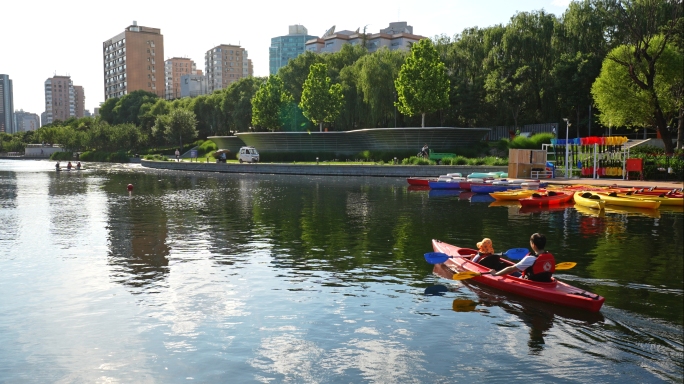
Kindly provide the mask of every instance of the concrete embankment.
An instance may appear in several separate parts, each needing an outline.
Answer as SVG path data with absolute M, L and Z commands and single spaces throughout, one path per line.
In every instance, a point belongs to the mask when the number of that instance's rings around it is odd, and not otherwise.
M 150 168 L 171 170 L 203 172 L 274 174 L 334 176 L 361 176 L 384 177 L 434 177 L 450 173 L 459 173 L 466 175 L 475 172 L 507 172 L 507 166 L 450 166 L 442 165 L 438 166 L 394 165 L 337 165 L 333 163 L 307 164 L 265 163 L 252 164 L 184 162 L 156 161 L 141 160 L 142 166 Z

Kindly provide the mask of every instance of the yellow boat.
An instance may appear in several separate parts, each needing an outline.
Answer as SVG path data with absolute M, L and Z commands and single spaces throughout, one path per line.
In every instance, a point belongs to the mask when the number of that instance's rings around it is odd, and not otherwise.
M 520 199 L 529 197 L 533 195 L 533 194 L 537 192 L 536 190 L 524 190 L 518 189 L 520 190 L 507 191 L 503 191 L 490 193 L 488 194 L 497 200 L 514 200 L 516 201 Z
M 622 206 L 638 208 L 655 209 L 659 207 L 661 203 L 652 199 L 647 199 L 627 197 L 621 197 L 616 194 L 618 193 L 595 192 L 594 194 L 598 195 L 601 200 L 605 200 L 607 206 Z
M 597 209 L 584 206 L 578 203 L 577 202 L 574 206 L 574 207 L 577 211 L 584 215 L 594 217 L 604 217 L 605 215 L 605 209 Z
M 576 204 L 586 207 L 591 208 L 603 210 L 606 204 L 605 200 L 601 200 L 600 197 L 598 199 L 594 198 L 595 199 L 586 198 L 581 195 L 589 192 L 575 192 L 573 197 Z
M 679 198 L 675 197 L 673 198 L 664 196 L 664 197 L 653 195 L 643 195 L 639 194 L 635 195 L 629 195 L 625 193 L 618 193 L 618 197 L 635 198 L 657 201 L 661 203 L 661 206 L 684 206 L 684 198 Z

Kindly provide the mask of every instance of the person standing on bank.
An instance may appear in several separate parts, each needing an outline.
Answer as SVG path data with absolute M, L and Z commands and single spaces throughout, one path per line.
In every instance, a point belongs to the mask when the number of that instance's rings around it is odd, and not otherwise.
M 180 157 L 180 153 L 179 149 L 176 149 L 175 154 L 175 155 L 177 162 L 179 161 Z
M 530 244 L 532 251 L 519 262 L 503 269 L 497 272 L 494 268 L 489 271 L 492 276 L 501 276 L 515 272 L 522 273 L 521 278 L 539 282 L 551 282 L 552 275 L 555 271 L 555 260 L 552 254 L 544 250 L 546 243 L 546 238 L 543 234 L 535 233 L 530 237 Z

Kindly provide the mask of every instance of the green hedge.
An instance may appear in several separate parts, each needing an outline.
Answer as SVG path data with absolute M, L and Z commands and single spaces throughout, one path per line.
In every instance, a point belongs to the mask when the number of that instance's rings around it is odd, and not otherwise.
M 124 151 L 113 152 L 97 151 L 87 151 L 80 154 L 79 160 L 83 161 L 100 162 L 108 162 L 125 163 L 129 162 L 129 154 Z
M 73 152 L 55 152 L 50 155 L 50 159 L 53 160 L 70 160 L 74 159 L 73 154 Z

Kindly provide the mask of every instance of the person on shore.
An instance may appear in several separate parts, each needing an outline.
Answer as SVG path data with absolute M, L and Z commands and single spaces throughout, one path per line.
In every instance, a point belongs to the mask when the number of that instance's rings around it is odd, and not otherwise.
M 429 155 L 429 149 L 427 144 L 424 144 L 424 145 L 421 150 L 421 156 L 425 158 L 427 158 Z
M 490 269 L 499 270 L 503 268 L 502 263 L 499 256 L 495 255 L 493 245 L 491 239 L 485 237 L 482 241 L 477 243 L 478 252 L 472 259 L 472 261 Z
M 180 157 L 180 153 L 179 149 L 176 149 L 175 154 L 175 155 L 177 162 L 179 161 Z
M 530 237 L 530 244 L 532 251 L 519 262 L 515 264 L 498 271 L 491 269 L 489 273 L 493 276 L 500 276 L 512 273 L 517 274 L 521 274 L 521 278 L 539 282 L 551 282 L 552 275 L 555 271 L 555 260 L 552 254 L 544 250 L 546 243 L 546 238 L 543 234 L 535 233 Z

